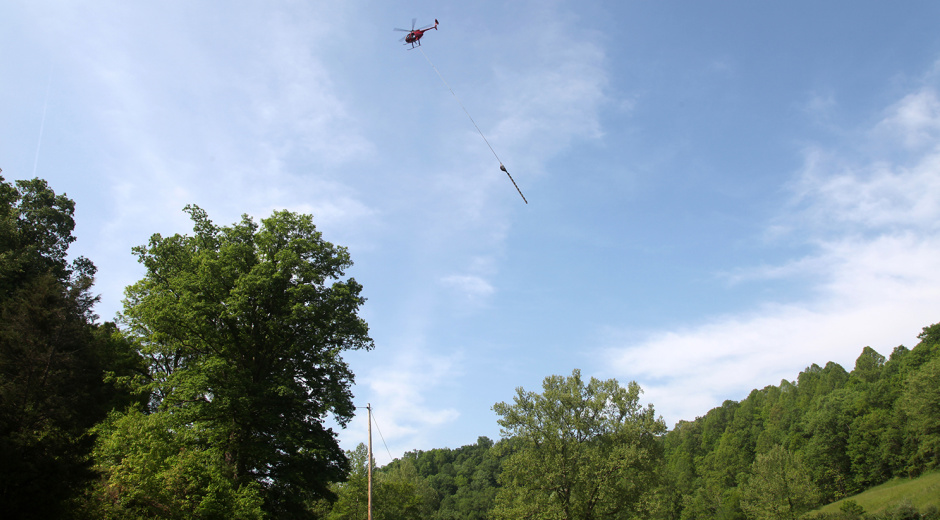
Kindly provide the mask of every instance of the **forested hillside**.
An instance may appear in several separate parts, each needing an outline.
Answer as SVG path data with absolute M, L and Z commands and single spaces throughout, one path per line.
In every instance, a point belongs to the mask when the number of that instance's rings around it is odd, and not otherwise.
M 915 476 L 940 464 L 940 325 L 932 325 L 919 334 L 920 343 L 912 349 L 896 347 L 888 359 L 869 347 L 864 348 L 851 373 L 832 361 L 822 368 L 813 364 L 795 379 L 754 391 L 740 402 L 727 401 L 694 421 L 681 421 L 664 437 L 666 481 L 670 484 L 665 491 L 666 518 L 745 518 L 744 512 L 761 519 L 762 499 L 776 486 L 786 486 L 788 482 L 770 482 L 774 477 L 765 466 L 780 449 L 788 456 L 772 465 L 797 469 L 797 476 L 809 479 L 800 490 L 807 505 L 830 502 L 884 482 L 893 476 Z
M 914 349 L 898 346 L 887 358 L 866 346 L 850 372 L 835 362 L 810 366 L 793 380 L 755 390 L 739 402 L 729 400 L 693 421 L 679 421 L 672 430 L 658 437 L 662 449 L 655 474 L 645 474 L 643 484 L 654 489 L 647 508 L 631 517 L 669 520 L 795 518 L 817 506 L 846 497 L 896 477 L 912 477 L 940 467 L 940 323 L 924 328 Z M 417 516 L 408 516 L 402 507 L 380 518 L 491 519 L 497 495 L 506 479 L 500 475 L 518 440 L 510 436 L 496 443 L 482 436 L 475 445 L 411 452 L 376 472 L 377 487 L 394 485 L 407 493 Z M 334 508 L 329 518 L 364 518 L 365 509 Z M 354 494 L 364 489 L 364 482 L 356 491 L 344 485 L 337 486 L 341 503 L 350 503 Z M 901 508 L 904 518 L 930 518 L 934 516 Z M 360 475 L 365 479 L 365 446 L 359 447 Z M 376 497 L 376 512 L 389 506 Z M 850 510 L 838 518 L 862 518 Z

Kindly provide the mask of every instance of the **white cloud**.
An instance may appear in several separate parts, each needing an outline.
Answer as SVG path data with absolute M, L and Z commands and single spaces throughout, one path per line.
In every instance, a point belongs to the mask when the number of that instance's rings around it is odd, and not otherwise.
M 436 389 L 449 383 L 459 371 L 460 354 L 441 356 L 428 353 L 425 348 L 419 346 L 399 350 L 390 365 L 375 368 L 366 374 L 357 376 L 357 384 L 368 386 L 371 397 L 371 402 L 381 435 L 394 457 L 400 457 L 403 452 L 428 443 L 433 437 L 433 430 L 458 420 L 459 412 L 453 407 L 437 407 L 427 403 L 425 396 L 434 395 Z M 366 441 L 367 429 L 365 413 L 358 413 L 343 435 L 344 449 L 352 449 L 356 444 Z M 389 463 L 388 452 L 376 446 L 378 434 L 374 433 L 373 452 L 379 465 Z
M 932 151 L 921 155 L 912 167 L 879 162 L 869 166 L 857 167 L 842 165 L 819 150 L 811 150 L 807 164 L 796 186 L 798 203 L 805 205 L 799 222 L 800 228 L 818 233 L 827 229 L 843 233 L 847 231 L 880 232 L 892 229 L 913 228 L 923 231 L 936 230 L 940 225 L 940 151 Z
M 321 165 L 338 165 L 374 153 L 374 146 L 356 131 L 355 121 L 332 82 L 330 71 L 310 49 L 310 35 L 293 23 L 283 22 L 272 27 L 272 39 L 266 43 L 265 50 L 253 58 L 257 68 L 247 79 L 250 83 L 246 88 L 258 131 L 270 152 L 284 159 L 291 154 L 312 154 Z
M 805 166 L 793 185 L 796 201 L 790 214 L 782 215 L 769 226 L 775 239 L 794 241 L 812 247 L 812 253 L 778 265 L 744 268 L 730 277 L 735 282 L 757 283 L 766 279 L 804 278 L 816 283 L 809 299 L 793 304 L 766 303 L 748 312 L 716 317 L 705 323 L 670 332 L 656 332 L 639 341 L 629 341 L 618 331 L 608 335 L 606 357 L 610 371 L 622 378 L 637 379 L 646 390 L 646 397 L 670 422 L 697 417 L 726 399 L 742 400 L 750 389 L 795 379 L 798 372 L 811 363 L 841 362 L 849 371 L 863 346 L 871 346 L 886 356 L 899 343 L 912 347 L 920 328 L 940 320 L 940 238 L 940 152 L 938 147 L 940 112 L 932 89 L 926 88 L 895 104 L 875 130 L 892 128 L 899 144 L 922 151 L 889 161 L 875 158 L 859 166 L 839 153 L 813 149 L 807 153 Z
M 602 106 L 609 101 L 605 91 L 608 85 L 605 52 L 588 31 L 582 31 L 577 40 L 570 39 L 570 29 L 576 23 L 560 14 L 555 14 L 552 18 L 533 26 L 531 30 L 520 32 L 519 53 L 525 52 L 530 56 L 521 67 L 517 62 L 510 67 L 498 66 L 496 70 L 498 80 L 503 89 L 502 111 L 506 114 L 493 132 L 493 138 L 517 148 L 524 148 L 543 158 L 549 157 L 565 147 L 574 139 L 595 139 L 604 136 L 599 116 Z M 627 107 L 632 107 L 632 102 L 627 102 Z
M 107 292 L 100 308 L 106 318 L 116 309 L 121 287 L 133 282 L 138 270 L 130 254 L 131 247 L 143 243 L 151 233 L 189 232 L 191 226 L 181 209 L 190 202 L 203 206 L 220 225 L 237 221 L 242 212 L 265 218 L 274 209 L 307 207 L 320 223 L 349 232 L 374 214 L 350 179 L 334 172 L 371 156 L 374 147 L 362 132 L 344 91 L 335 85 L 324 41 L 308 29 L 323 17 L 342 21 L 341 7 L 311 3 L 277 7 L 244 4 L 222 11 L 182 2 L 130 7 L 120 3 L 105 2 L 78 8 L 65 3 L 48 10 L 41 3 L 29 8 L 42 40 L 57 50 L 52 89 L 62 91 L 60 104 L 77 113 L 73 138 L 83 154 L 77 167 L 84 185 L 98 187 L 103 205 L 93 211 L 98 221 L 81 235 L 86 254 L 100 266 L 98 287 Z
M 443 284 L 455 290 L 460 294 L 468 298 L 477 298 L 491 295 L 495 290 L 491 284 L 480 276 L 470 275 L 451 275 L 445 277 L 441 280 Z
M 929 145 L 935 147 L 940 136 L 940 101 L 934 88 L 924 88 L 905 97 L 889 110 L 890 115 L 880 123 L 876 130 L 887 134 L 898 133 L 906 146 L 913 148 Z

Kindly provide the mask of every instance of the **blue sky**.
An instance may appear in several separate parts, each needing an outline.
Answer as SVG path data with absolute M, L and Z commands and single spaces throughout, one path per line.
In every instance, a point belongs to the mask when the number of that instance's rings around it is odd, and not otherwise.
M 500 434 L 492 404 L 512 399 L 516 386 L 539 391 L 542 378 L 580 368 L 585 375 L 636 382 L 670 426 L 758 388 L 794 377 L 809 364 L 835 360 L 849 369 L 866 344 L 886 355 L 898 344 L 913 346 L 921 327 L 940 321 L 940 3 L 927 1 L 654 2 L 650 1 L 370 2 L 154 2 L 10 0 L 0 5 L 0 164 L 7 180 L 39 176 L 77 202 L 76 255 L 86 255 L 98 266 L 99 315 L 111 320 L 121 308 L 122 289 L 144 274 L 129 251 L 155 233 L 191 232 L 183 205 L 197 203 L 219 224 L 231 224 L 244 212 L 260 219 L 278 208 L 311 213 L 326 239 L 349 248 L 368 301 L 363 309 L 377 349 L 347 356 L 357 376 L 356 403 L 372 403 L 388 450 L 375 446 L 380 464 L 408 450 L 459 446 Z M 392 27 L 409 27 L 412 19 L 441 26 L 425 35 L 423 49 L 462 101 L 530 202 L 524 204 L 466 115 L 422 55 L 401 45 Z M 364 415 L 339 434 L 348 449 L 366 438 Z

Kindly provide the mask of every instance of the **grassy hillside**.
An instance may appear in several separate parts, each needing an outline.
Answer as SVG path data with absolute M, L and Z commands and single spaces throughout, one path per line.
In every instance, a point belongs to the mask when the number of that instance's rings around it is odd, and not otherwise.
M 903 503 L 908 503 L 919 510 L 923 510 L 931 505 L 940 508 L 940 471 L 925 474 L 915 479 L 896 478 L 878 486 L 869 489 L 861 493 L 827 505 L 815 511 L 822 513 L 836 513 L 840 511 L 840 507 L 845 500 L 852 500 L 862 507 L 869 513 L 876 513 Z

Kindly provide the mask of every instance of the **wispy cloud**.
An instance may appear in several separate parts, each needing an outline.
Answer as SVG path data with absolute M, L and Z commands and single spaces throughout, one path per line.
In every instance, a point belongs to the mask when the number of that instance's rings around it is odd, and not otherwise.
M 812 253 L 778 265 L 743 268 L 730 278 L 737 283 L 759 283 L 766 279 L 810 279 L 815 285 L 807 300 L 786 304 L 769 302 L 743 313 L 713 317 L 704 323 L 669 332 L 656 332 L 637 342 L 626 339 L 622 332 L 614 331 L 607 335 L 609 372 L 642 382 L 647 397 L 669 420 L 692 419 L 726 399 L 742 400 L 749 390 L 796 377 L 798 371 L 811 363 L 840 362 L 849 368 L 863 346 L 869 345 L 887 355 L 898 344 L 912 345 L 921 327 L 937 321 L 940 304 L 940 197 L 940 113 L 933 87 L 925 87 L 895 103 L 869 135 L 883 141 L 888 128 L 896 147 L 886 152 L 891 161 L 863 153 L 853 157 L 837 150 L 808 149 L 803 171 L 797 172 L 790 211 L 768 224 L 776 240 L 785 240 L 811 247 Z M 909 151 L 899 155 L 897 146 Z
M 831 114 L 833 110 L 837 105 L 836 99 L 833 93 L 814 91 L 809 94 L 808 98 L 797 107 L 809 120 L 825 127 L 832 128 Z
M 395 457 L 408 450 L 427 445 L 432 438 L 434 429 L 448 425 L 459 417 L 459 413 L 454 407 L 441 407 L 428 401 L 426 396 L 434 395 L 436 390 L 452 381 L 459 373 L 460 355 L 432 355 L 422 348 L 402 346 L 390 365 L 378 367 L 357 377 L 358 385 L 368 387 L 382 439 Z M 343 435 L 344 447 L 349 450 L 359 443 L 366 441 L 367 427 L 365 414 L 360 412 Z M 374 453 L 379 464 L 391 462 L 386 451 L 375 447 Z
M 465 297 L 472 299 L 491 295 L 495 290 L 493 286 L 486 280 L 478 275 L 450 275 L 445 277 L 441 280 L 444 285 L 453 289 Z
M 49 42 L 67 42 L 58 81 L 69 84 L 70 106 L 82 108 L 79 140 L 91 162 L 84 167 L 87 185 L 99 186 L 108 205 L 95 210 L 102 222 L 92 228 L 97 237 L 83 234 L 83 244 L 97 243 L 83 252 L 100 266 L 98 287 L 105 295 L 99 311 L 107 318 L 114 312 L 122 289 L 138 275 L 129 248 L 144 242 L 151 233 L 187 232 L 191 227 L 181 209 L 190 202 L 203 206 L 221 225 L 233 222 L 243 213 L 266 218 L 272 209 L 302 209 L 315 215 L 318 223 L 340 230 L 342 238 L 351 238 L 350 230 L 375 214 L 356 185 L 336 171 L 370 157 L 375 148 L 359 129 L 359 122 L 342 89 L 334 84 L 328 50 L 310 29 L 328 12 L 333 19 L 343 20 L 335 6 L 308 4 L 278 8 L 244 3 L 221 12 L 181 2 L 130 8 L 119 3 L 105 2 L 80 8 L 65 4 L 49 12 L 35 12 L 37 24 Z
M 911 148 L 916 148 L 924 146 L 937 146 L 938 136 L 940 136 L 940 100 L 934 88 L 924 88 L 903 98 L 890 111 L 890 115 L 879 124 L 875 131 L 883 132 L 888 135 L 892 134 L 901 136 L 903 144 Z
M 881 233 L 907 228 L 925 231 L 940 228 L 940 154 L 937 149 L 918 153 L 914 165 L 881 162 L 860 166 L 852 165 L 814 149 L 807 153 L 806 167 L 795 184 L 797 204 L 802 207 L 796 218 L 790 217 L 802 232 L 809 230 L 815 234 L 856 232 Z M 904 134 L 905 142 L 922 132 L 919 126 Z
M 606 92 L 608 85 L 606 53 L 595 37 L 567 13 L 550 11 L 542 12 L 543 20 L 517 32 L 514 47 L 519 54 L 529 57 L 523 64 L 496 65 L 497 79 L 503 90 L 501 109 L 505 115 L 496 127 L 494 138 L 509 144 L 518 150 L 529 150 L 531 166 L 539 166 L 575 139 L 595 139 L 604 136 L 600 118 L 602 107 L 610 101 Z M 579 27 L 578 39 L 571 39 L 571 27 Z

